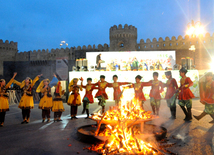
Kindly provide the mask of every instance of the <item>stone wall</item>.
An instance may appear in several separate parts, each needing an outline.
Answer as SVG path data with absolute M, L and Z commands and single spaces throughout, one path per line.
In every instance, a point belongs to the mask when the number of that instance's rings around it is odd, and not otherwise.
M 136 50 L 137 40 L 137 28 L 133 27 L 135 26 L 125 24 L 123 29 L 121 24 L 117 27 L 115 24 L 114 26 L 110 28 L 109 39 L 110 37 L 110 51 L 134 51 Z

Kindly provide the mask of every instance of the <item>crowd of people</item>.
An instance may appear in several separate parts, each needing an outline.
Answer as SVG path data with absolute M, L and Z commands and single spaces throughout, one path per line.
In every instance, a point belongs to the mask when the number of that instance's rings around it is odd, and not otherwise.
M 143 87 L 151 86 L 150 95 L 150 103 L 154 115 L 159 115 L 160 106 L 161 102 L 161 96 L 160 94 L 165 86 L 167 89 L 165 97 L 166 101 L 171 113 L 170 119 L 176 119 L 176 99 L 179 99 L 178 103 L 185 115 L 184 121 L 190 121 L 192 118 L 192 114 L 191 110 L 192 106 L 192 98 L 194 98 L 193 94 L 189 88 L 194 84 L 189 77 L 186 77 L 187 70 L 185 68 L 181 68 L 179 72 L 181 77 L 180 84 L 179 88 L 176 81 L 172 76 L 171 71 L 166 71 L 165 74 L 167 79 L 168 79 L 166 83 L 161 82 L 158 78 L 158 72 L 153 72 L 153 79 L 147 82 L 141 82 L 142 76 L 138 75 L 135 78 L 136 83 L 124 82 L 118 82 L 118 76 L 116 75 L 113 76 L 113 83 L 105 82 L 105 76 L 101 74 L 100 79 L 97 83 L 92 83 L 92 78 L 87 78 L 87 84 L 83 86 L 83 78 L 75 78 L 70 81 L 68 88 L 70 95 L 68 99 L 67 103 L 70 107 L 70 111 L 71 119 L 79 119 L 75 116 L 77 116 L 78 106 L 83 105 L 83 109 L 82 114 L 86 112 L 87 116 L 86 119 L 90 118 L 89 117 L 89 105 L 95 102 L 92 93 L 97 88 L 97 92 L 94 98 L 98 99 L 98 103 L 102 108 L 102 113 L 106 112 L 105 111 L 105 107 L 108 96 L 105 90 L 108 86 L 114 89 L 114 95 L 115 105 L 118 106 L 122 93 L 120 86 L 125 85 L 122 87 L 128 89 L 133 87 L 135 94 L 135 98 L 140 104 L 143 109 L 143 105 L 146 100 L 143 91 Z M 21 82 L 15 80 L 17 73 L 13 73 L 15 74 L 7 84 L 4 79 L 0 79 L 0 126 L 3 127 L 6 113 L 6 111 L 9 111 L 8 95 L 7 91 L 12 84 L 18 85 L 23 91 L 23 93 L 18 106 L 22 111 L 23 120 L 20 124 L 25 124 L 29 123 L 30 119 L 30 111 L 34 108 L 33 91 L 34 86 L 36 82 L 40 79 L 41 75 L 36 76 L 33 80 L 28 77 Z M 38 107 L 42 110 L 42 122 L 46 122 L 45 121 L 47 117 L 47 122 L 50 122 L 50 111 L 54 112 L 54 122 L 62 121 L 61 116 L 63 111 L 65 111 L 62 100 L 62 96 L 65 92 L 62 88 L 61 83 L 54 74 L 53 80 L 46 79 L 42 80 L 36 90 L 36 92 L 42 94 Z M 200 101 L 205 105 L 205 109 L 203 113 L 198 116 L 194 116 L 198 121 L 207 114 L 210 114 L 213 119 L 210 123 L 214 123 L 214 87 L 213 74 L 210 72 L 206 74 L 206 83 L 203 88 L 202 92 L 202 96 Z M 85 96 L 81 99 L 79 92 L 83 90 L 84 87 L 85 91 Z M 54 96 L 51 95 L 51 87 L 55 87 Z M 78 85 L 79 80 L 82 82 Z

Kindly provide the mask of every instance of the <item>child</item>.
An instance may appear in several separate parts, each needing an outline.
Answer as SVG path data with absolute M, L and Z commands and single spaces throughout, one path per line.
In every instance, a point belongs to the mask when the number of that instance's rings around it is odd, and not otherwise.
M 53 105 L 52 110 L 54 113 L 54 122 L 57 121 L 62 121 L 61 118 L 62 112 L 66 111 L 65 110 L 63 104 L 63 102 L 61 96 L 64 95 L 65 91 L 63 90 L 62 92 L 62 88 L 60 80 L 59 82 L 58 80 L 57 85 L 55 85 L 55 92 L 54 94 L 55 96 L 53 100 Z
M 12 84 L 14 79 L 17 74 L 18 73 L 14 73 L 14 75 L 10 81 L 6 84 L 6 81 L 3 79 L 0 80 L 0 127 L 3 127 L 4 126 L 4 122 L 6 113 L 6 111 L 9 111 L 8 95 L 7 90 L 11 84 Z
M 71 80 L 71 83 L 70 81 L 68 88 L 70 93 L 72 91 L 71 95 L 70 95 L 68 100 L 67 103 L 67 104 L 71 106 L 70 112 L 71 116 L 71 119 L 79 119 L 75 116 L 77 115 L 78 106 L 82 105 L 81 104 L 81 98 L 79 92 L 80 89 L 82 92 L 82 87 L 78 85 L 77 84 L 78 80 L 79 79 L 75 78 Z
M 173 78 L 172 77 L 171 71 L 167 71 L 166 73 L 165 71 L 166 78 L 168 79 L 166 84 L 163 85 L 166 87 L 167 87 L 167 89 L 166 93 L 165 98 L 167 102 L 168 107 L 169 107 L 171 112 L 171 116 L 170 119 L 176 119 L 176 91 L 178 88 L 178 86 L 176 80 Z
M 208 72 L 205 76 L 206 76 L 206 80 L 205 87 L 202 91 L 201 103 L 204 104 L 205 104 L 205 108 L 203 112 L 198 116 L 193 116 L 198 120 L 199 120 L 205 116 L 205 115 L 209 114 L 213 119 L 210 123 L 214 123 L 214 82 L 212 78 L 213 78 L 213 74 L 212 72 Z
M 55 76 L 51 82 L 49 81 L 51 80 L 47 79 L 42 80 L 37 88 L 36 92 L 42 94 L 38 108 L 41 109 L 42 109 L 42 119 L 43 117 L 42 123 L 44 123 L 45 119 L 46 116 L 47 118 L 47 122 L 50 122 L 50 111 L 53 105 L 51 91 L 51 87 L 50 83 L 54 83 L 52 82 L 55 81 L 55 85 L 56 85 L 58 81 L 56 77 L 56 75 L 53 76 Z
M 136 83 L 134 83 L 124 88 L 134 88 L 135 94 L 135 98 L 139 103 L 140 101 L 140 107 L 141 105 L 142 109 L 144 109 L 143 105 L 146 100 L 146 99 L 143 92 L 143 88 L 144 86 L 148 86 L 149 85 L 145 82 L 140 82 L 142 78 L 142 76 L 138 75 L 135 77 Z
M 153 74 L 153 78 L 155 79 L 149 81 L 148 84 L 153 87 L 152 88 L 150 91 L 150 102 L 152 109 L 154 115 L 159 115 L 160 102 L 161 98 L 160 94 L 163 90 L 163 84 L 162 82 L 158 80 L 158 74 L 159 76 L 158 72 L 154 72 Z
M 27 123 L 25 124 L 29 123 L 30 117 L 30 109 L 33 109 L 34 108 L 33 91 L 33 87 L 35 84 L 39 79 L 42 75 L 43 74 L 36 76 L 36 77 L 32 82 L 32 79 L 28 77 L 24 80 L 23 79 L 22 83 L 18 82 L 19 81 L 14 80 L 14 84 L 17 84 L 22 90 L 23 88 L 23 94 L 22 96 L 18 107 L 21 109 L 22 109 L 22 113 L 23 121 L 22 120 L 21 124 Z
M 95 85 L 90 82 L 92 82 L 92 78 L 87 78 L 87 85 L 83 86 L 82 81 L 83 83 L 83 79 L 81 77 L 81 87 L 86 89 L 86 91 L 85 96 L 84 96 L 82 101 L 83 103 L 83 109 L 82 114 L 84 114 L 86 110 L 87 116 L 85 119 L 88 119 L 89 117 L 89 103 L 92 103 L 90 104 L 94 103 L 92 92 L 94 89 L 98 89 L 99 88 L 95 87 Z
M 186 77 L 187 70 L 185 68 L 181 68 L 179 72 L 180 72 L 180 76 L 182 77 L 180 81 L 179 93 L 178 97 L 179 101 L 179 104 L 181 108 L 186 116 L 184 120 L 186 121 L 190 121 L 192 118 L 191 107 L 192 109 L 192 98 L 194 98 L 194 96 L 190 89 L 188 88 L 190 87 L 194 84 L 193 83 L 189 77 Z M 187 108 L 184 107 L 186 106 Z
M 106 88 L 109 87 L 110 84 L 109 83 L 105 81 L 105 76 L 103 75 L 100 76 L 100 81 L 98 81 L 95 85 L 95 86 L 98 85 L 98 91 L 95 96 L 96 99 L 97 97 L 99 101 L 98 105 L 102 106 L 102 113 L 104 113 L 105 109 L 106 99 L 108 99 L 108 97 L 105 91 Z
M 118 106 L 121 93 L 120 86 L 123 85 L 131 84 L 128 82 L 117 82 L 118 78 L 118 76 L 116 75 L 114 75 L 113 78 L 114 83 L 110 84 L 110 87 L 113 87 L 114 91 L 114 95 L 115 105 Z

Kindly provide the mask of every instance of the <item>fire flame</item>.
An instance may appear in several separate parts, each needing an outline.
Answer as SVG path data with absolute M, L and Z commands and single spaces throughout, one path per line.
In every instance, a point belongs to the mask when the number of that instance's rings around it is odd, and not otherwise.
M 104 131 L 99 133 L 98 136 L 106 136 L 110 137 L 104 142 L 100 144 L 94 145 L 87 149 L 100 153 L 105 154 L 107 154 L 128 153 L 139 154 L 158 154 L 156 149 L 155 151 L 154 147 L 149 143 L 145 142 L 140 138 L 136 135 L 142 134 L 141 131 L 138 126 L 133 126 L 136 124 L 144 123 L 146 120 L 150 120 L 158 117 L 158 116 L 151 115 L 151 111 L 145 111 L 142 107 L 141 103 L 135 99 L 129 100 L 130 96 L 130 94 L 123 94 L 123 95 L 120 102 L 118 107 L 113 107 L 108 110 L 103 116 L 99 112 L 94 114 L 91 119 L 98 121 L 102 121 L 102 123 L 107 124 L 105 129 Z

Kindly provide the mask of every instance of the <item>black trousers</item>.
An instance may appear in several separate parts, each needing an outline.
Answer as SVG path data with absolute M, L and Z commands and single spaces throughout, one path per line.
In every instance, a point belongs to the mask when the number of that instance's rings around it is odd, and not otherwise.
M 42 109 L 42 118 L 46 118 L 44 117 L 50 118 L 50 110 L 46 110 Z
M 0 123 L 4 123 L 6 112 L 0 112 Z
M 22 114 L 23 120 L 31 118 L 30 117 L 30 109 L 22 109 Z
M 77 112 L 78 106 L 71 106 L 71 111 L 70 109 L 71 116 L 76 116 L 77 114 Z
M 58 118 L 56 117 L 60 118 L 62 114 L 62 112 L 54 112 L 54 118 Z

